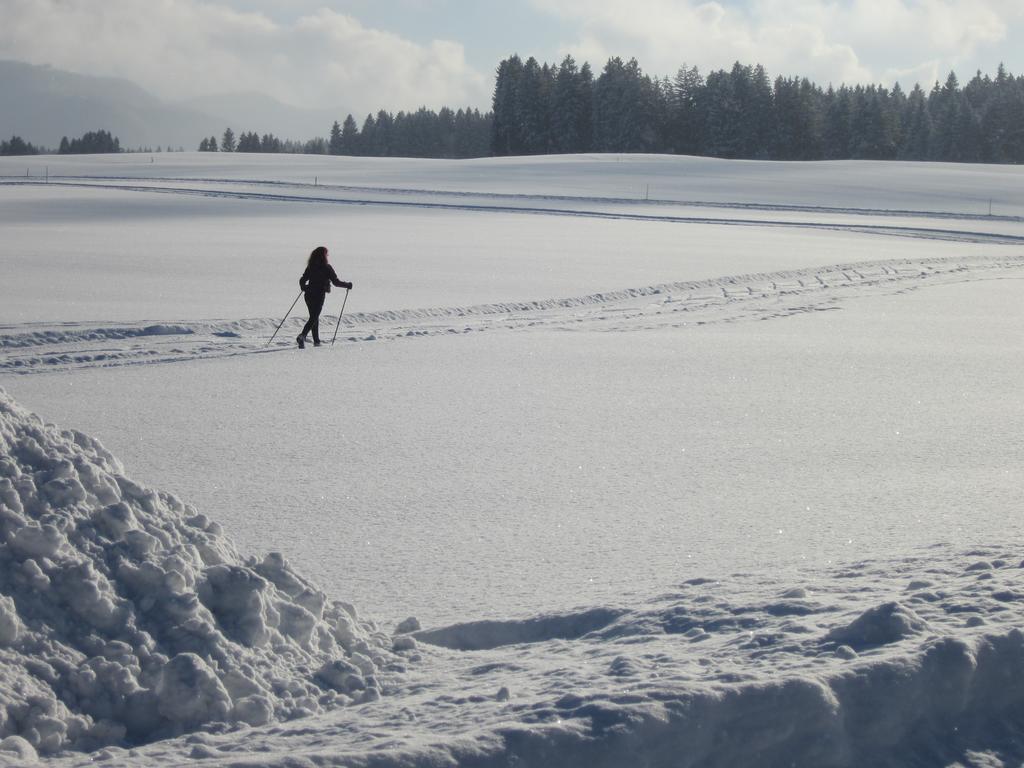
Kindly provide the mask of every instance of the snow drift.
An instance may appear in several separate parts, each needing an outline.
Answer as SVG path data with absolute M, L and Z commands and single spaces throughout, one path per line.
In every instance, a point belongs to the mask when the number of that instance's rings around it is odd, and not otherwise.
M 352 606 L 327 599 L 325 594 L 292 570 L 280 555 L 242 559 L 222 534 L 220 526 L 170 494 L 150 490 L 127 478 L 120 463 L 92 438 L 45 424 L 13 402 L 0 388 L 0 740 L 0 751 L 22 756 L 147 742 L 220 723 L 262 725 L 379 697 L 388 672 L 401 669 L 388 637 L 370 622 L 360 620 Z

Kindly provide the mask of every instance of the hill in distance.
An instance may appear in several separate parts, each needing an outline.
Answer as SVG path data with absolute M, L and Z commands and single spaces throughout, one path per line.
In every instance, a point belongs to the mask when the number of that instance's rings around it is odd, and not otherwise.
M 198 98 L 185 103 L 165 102 L 127 79 L 84 75 L 17 61 L 0 61 L 0 138 L 16 135 L 38 146 L 56 148 L 63 136 L 76 137 L 88 131 L 104 129 L 118 137 L 124 148 L 167 146 L 194 149 L 204 137 L 220 136 L 228 125 L 238 134 L 242 132 L 272 133 L 280 138 L 301 140 L 328 135 L 333 120 L 341 121 L 346 113 L 340 110 L 312 110 L 293 107 L 261 94 L 233 94 Z

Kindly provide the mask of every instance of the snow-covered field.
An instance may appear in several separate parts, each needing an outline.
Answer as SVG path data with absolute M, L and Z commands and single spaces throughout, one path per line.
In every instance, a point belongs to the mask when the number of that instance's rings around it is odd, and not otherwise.
M 170 154 L 0 159 L 0 523 L 0 700 L 0 757 L 62 764 L 361 765 L 1019 765 L 1024 759 L 1024 575 L 1021 549 L 1024 172 L 1012 167 L 879 163 L 765 163 L 627 156 L 444 161 Z M 297 314 L 266 344 L 296 292 L 305 255 L 323 242 L 343 278 L 354 282 L 334 347 L 296 350 Z M 343 292 L 329 296 L 323 332 L 332 336 Z

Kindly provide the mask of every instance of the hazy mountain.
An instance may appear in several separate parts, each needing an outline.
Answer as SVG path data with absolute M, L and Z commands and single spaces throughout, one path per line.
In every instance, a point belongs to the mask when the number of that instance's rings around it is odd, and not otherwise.
M 74 137 L 93 130 L 106 129 L 119 138 L 123 147 L 167 145 L 192 148 L 218 125 L 217 120 L 196 110 L 170 105 L 156 98 L 135 84 L 123 79 L 80 75 L 45 67 L 10 61 L 0 61 L 0 136 L 18 135 L 34 144 L 56 149 L 62 136 Z
M 280 138 L 303 140 L 317 136 L 327 137 L 333 120 L 342 121 L 346 113 L 339 110 L 306 110 L 285 105 L 269 97 L 256 94 L 235 94 L 197 99 L 184 103 L 170 103 L 157 98 L 139 86 L 125 79 L 80 75 L 47 67 L 12 61 L 0 61 L 0 137 L 18 136 L 38 146 L 57 148 L 62 136 L 77 137 L 88 131 L 104 129 L 118 137 L 124 148 L 167 146 L 195 149 L 204 137 L 215 136 L 219 138 L 228 125 L 238 134 L 242 132 L 273 133 Z

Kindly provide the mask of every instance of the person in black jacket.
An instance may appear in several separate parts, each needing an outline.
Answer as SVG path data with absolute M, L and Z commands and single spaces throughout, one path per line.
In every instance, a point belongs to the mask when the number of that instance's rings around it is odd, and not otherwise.
M 351 290 L 353 283 L 341 281 L 328 261 L 328 249 L 321 245 L 311 252 L 307 266 L 299 281 L 309 313 L 309 319 L 296 339 L 299 348 L 305 348 L 305 336 L 312 330 L 313 346 L 320 346 L 321 342 L 319 335 L 319 316 L 323 307 L 326 295 L 333 285 Z

